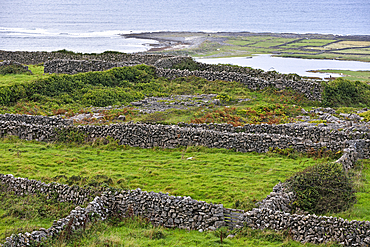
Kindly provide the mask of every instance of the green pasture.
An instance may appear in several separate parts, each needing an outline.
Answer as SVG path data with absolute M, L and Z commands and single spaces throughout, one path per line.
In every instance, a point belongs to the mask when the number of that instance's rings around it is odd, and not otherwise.
M 304 155 L 293 153 L 288 157 L 273 153 L 264 154 L 250 153 L 237 153 L 231 150 L 215 149 L 200 147 L 186 147 L 174 149 L 162 149 L 158 148 L 144 149 L 116 145 L 114 142 L 106 145 L 90 144 L 82 145 L 25 141 L 14 138 L 5 138 L 0 141 L 0 173 L 40 180 L 46 182 L 56 181 L 62 183 L 84 185 L 107 185 L 124 189 L 133 189 L 140 188 L 147 191 L 166 192 L 172 195 L 190 196 L 194 199 L 215 203 L 222 203 L 226 207 L 234 208 L 237 201 L 242 209 L 251 209 L 255 203 L 268 195 L 275 184 L 286 179 L 298 171 L 325 160 L 319 159 L 315 160 Z M 236 246 L 302 246 L 289 239 L 288 235 L 271 231 L 258 231 L 246 230 L 233 239 L 224 240 L 222 245 L 218 233 L 203 233 L 174 229 L 153 228 L 152 226 L 124 219 L 121 223 L 107 221 L 95 223 L 84 233 L 80 233 L 68 240 L 63 240 L 63 246 L 99 246 L 107 242 L 113 246 Z M 70 203 L 61 204 L 30 196 L 25 198 L 1 193 L 3 203 L 0 207 L 0 240 L 14 232 L 29 231 L 43 227 L 50 227 L 52 221 L 61 217 L 74 207 Z M 367 195 L 370 187 L 364 179 L 358 205 L 353 211 L 345 213 L 348 218 L 368 219 Z M 60 246 L 60 239 L 46 246 Z M 365 163 L 363 173 L 367 175 L 369 164 Z
M 360 81 L 369 82 L 370 80 L 370 71 L 360 71 L 342 70 L 319 70 L 319 72 L 330 73 L 336 73 L 340 75 L 343 75 L 345 79 L 353 81 Z
M 370 55 L 368 46 L 370 42 L 352 41 L 345 41 L 326 38 L 295 38 L 279 37 L 275 35 L 257 35 L 259 34 L 248 36 L 225 36 L 213 34 L 211 39 L 206 39 L 199 47 L 181 50 L 181 52 L 196 57 L 227 57 L 250 56 L 254 54 L 268 54 L 272 53 L 278 56 L 303 58 L 312 59 L 329 59 L 350 60 L 370 62 Z M 166 53 L 178 53 L 180 51 L 176 50 L 174 51 L 166 51 Z M 223 41 L 218 40 L 214 41 L 216 37 L 223 39 Z M 345 48 L 345 50 L 335 50 Z
M 26 74 L 15 74 L 1 75 L 0 73 L 0 87 L 3 86 L 10 86 L 19 83 L 23 83 L 29 81 L 34 81 L 43 78 L 45 78 L 49 75 L 44 75 L 44 66 L 34 65 L 28 65 L 28 69 L 32 71 L 32 75 Z
M 115 144 L 99 147 L 89 145 L 77 146 L 71 146 L 64 144 L 53 144 L 15 140 L 3 140 L 0 144 L 0 149 L 4 151 L 0 155 L 0 173 L 41 180 L 47 182 L 56 181 L 65 183 L 71 176 L 80 176 L 81 180 L 74 181 L 82 186 L 84 178 L 89 183 L 103 175 L 110 185 L 126 189 L 139 189 L 158 192 L 167 192 L 173 195 L 179 195 L 190 196 L 195 199 L 215 203 L 221 203 L 228 207 L 232 207 L 236 201 L 248 203 L 252 201 L 263 199 L 279 181 L 283 181 L 296 172 L 321 161 L 296 154 L 291 158 L 274 154 L 238 153 L 231 150 L 217 149 L 212 149 L 201 147 L 188 147 L 172 149 L 164 149 L 156 148 L 148 149 L 120 146 Z

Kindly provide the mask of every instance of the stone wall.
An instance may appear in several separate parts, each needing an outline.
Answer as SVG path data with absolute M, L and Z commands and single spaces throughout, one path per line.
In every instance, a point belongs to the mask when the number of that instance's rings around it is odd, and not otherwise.
M 192 58 L 186 57 L 170 57 L 172 58 L 160 59 L 155 63 L 157 76 L 172 79 L 179 77 L 183 77 L 194 76 L 203 78 L 210 81 L 219 80 L 240 82 L 250 89 L 253 90 L 263 89 L 272 86 L 281 89 L 285 89 L 289 88 L 304 94 L 308 99 L 320 101 L 321 99 L 322 88 L 320 83 L 310 80 L 297 80 L 289 79 L 279 74 L 278 78 L 265 74 L 260 74 L 257 76 L 252 73 L 251 74 L 234 72 L 205 70 L 199 71 L 198 70 L 194 71 L 174 69 L 164 69 L 180 62 Z M 125 62 L 116 63 L 103 61 L 91 60 L 54 60 L 49 62 L 45 62 L 44 73 L 63 73 L 72 74 L 91 71 L 101 71 L 115 67 L 129 66 L 140 64 L 140 61 L 129 60 Z
M 211 148 L 218 148 L 233 149 L 238 152 L 255 152 L 262 153 L 267 152 L 272 148 L 286 149 L 287 148 L 293 148 L 299 152 L 306 152 L 310 150 L 318 150 L 324 147 L 335 152 L 342 150 L 349 146 L 348 141 L 340 142 L 319 142 L 315 143 L 310 140 L 286 135 L 259 133 L 258 134 L 239 132 L 241 133 L 234 133 L 224 132 L 194 128 L 186 128 L 173 125 L 157 125 L 134 123 L 115 124 L 99 126 L 95 125 L 73 126 L 62 126 L 40 125 L 22 123 L 11 121 L 0 121 L 0 137 L 11 135 L 17 136 L 21 139 L 43 141 L 54 141 L 58 140 L 58 132 L 71 132 L 80 133 L 85 136 L 85 140 L 93 140 L 97 138 L 105 138 L 109 136 L 118 141 L 119 144 L 146 148 L 158 147 L 169 148 L 174 148 L 182 146 L 203 146 Z M 366 139 L 364 146 L 368 148 L 370 140 Z
M 83 72 L 96 71 L 104 71 L 116 67 L 133 66 L 141 63 L 137 61 L 115 62 L 109 62 L 98 60 L 72 60 L 60 59 L 56 60 L 48 61 L 44 63 L 44 73 L 55 73 L 74 74 Z
M 22 65 L 22 64 L 15 61 L 10 60 L 7 60 L 0 62 L 0 68 L 6 66 L 14 66 L 16 67 L 21 71 L 25 73 L 28 72 L 26 73 L 32 74 L 32 71 L 29 70 L 27 66 Z
M 193 230 L 215 230 L 219 227 L 225 225 L 225 213 L 231 210 L 223 208 L 222 204 L 212 204 L 194 200 L 189 197 L 173 196 L 166 194 L 142 191 L 137 189 L 129 191 L 106 191 L 89 203 L 86 208 L 77 207 L 65 218 L 54 221 L 53 225 L 47 229 L 42 228 L 31 233 L 20 233 L 7 238 L 3 246 L 13 246 L 24 245 L 34 242 L 38 242 L 57 235 L 64 229 L 69 228 L 73 231 L 82 228 L 93 219 L 104 220 L 110 215 L 119 213 L 123 215 L 130 214 L 140 216 L 148 219 L 155 225 L 162 225 L 166 227 Z M 304 243 L 308 242 L 317 244 L 334 241 L 346 246 L 368 246 L 370 242 L 370 221 L 349 221 L 341 218 L 311 215 L 304 215 L 290 214 L 290 204 L 294 199 L 294 194 L 285 190 L 283 184 L 279 183 L 273 190 L 269 196 L 260 203 L 259 208 L 240 214 L 236 222 L 236 228 L 245 226 L 258 229 L 288 230 L 294 240 Z M 11 175 L 0 174 L 0 183 L 10 191 L 15 191 L 18 195 L 39 193 L 46 194 L 51 194 L 50 188 L 55 188 L 54 194 L 60 194 L 69 198 L 75 198 L 79 194 L 74 185 L 70 187 L 58 184 L 46 184 L 39 181 L 22 178 L 15 178 Z M 75 201 L 78 203 L 83 202 L 91 195 L 81 196 L 81 200 Z M 58 188 L 68 188 L 63 190 Z
M 6 114 L 0 115 L 0 137 L 13 135 L 26 140 L 49 141 L 57 141 L 63 139 L 62 132 L 67 133 L 73 132 L 81 134 L 86 141 L 91 141 L 97 138 L 105 138 L 109 136 L 118 141 L 119 144 L 146 148 L 158 147 L 173 148 L 184 146 L 203 146 L 213 148 L 219 148 L 232 149 L 239 152 L 256 152 L 263 153 L 275 148 L 283 149 L 292 148 L 299 152 L 304 152 L 325 149 L 335 152 L 342 151 L 344 156 L 338 162 L 342 163 L 346 171 L 359 158 L 370 158 L 370 134 L 364 126 L 352 126 L 347 128 L 337 129 L 338 125 L 318 126 L 304 123 L 275 125 L 248 125 L 241 127 L 235 127 L 225 124 L 193 124 L 179 123 L 179 125 L 170 125 L 135 123 L 124 123 L 98 126 L 94 125 L 73 126 L 73 121 L 60 118 L 40 116 Z
M 47 200 L 53 198 L 60 202 L 71 202 L 77 205 L 81 205 L 88 201 L 91 197 L 98 192 L 91 188 L 82 188 L 76 185 L 70 186 L 64 184 L 54 183 L 47 184 L 43 182 L 35 180 L 24 178 L 16 178 L 12 175 L 8 175 L 0 174 L 0 183 L 5 185 L 7 191 L 12 191 L 16 194 L 22 196 L 24 195 L 41 193 L 47 196 Z
M 341 218 L 333 217 L 310 215 L 302 215 L 292 214 L 280 211 L 275 211 L 265 208 L 261 209 L 254 209 L 240 216 L 238 224 L 247 226 L 256 229 L 264 229 L 266 228 L 276 230 L 288 230 L 294 240 L 304 243 L 313 243 L 318 244 L 332 241 L 336 241 L 345 246 L 370 246 L 370 221 L 349 221 Z
M 72 125 L 74 120 L 64 119 L 60 117 L 51 117 L 39 115 L 35 115 L 15 114 L 10 114 L 6 113 L 4 114 L 0 114 L 0 121 L 7 121 L 23 123 L 29 124 L 40 125 L 54 126 L 63 125 Z
M 119 53 L 107 52 L 99 54 L 84 54 L 80 53 L 74 54 L 62 52 L 39 52 L 17 51 L 4 51 L 0 50 L 0 60 L 12 60 L 24 64 L 38 64 L 57 59 L 78 60 L 98 60 L 110 62 L 122 62 L 135 61 L 141 64 L 153 65 L 160 59 L 173 57 L 173 56 L 157 54 L 133 54 Z
M 283 124 L 276 125 L 264 124 L 250 124 L 235 127 L 230 124 L 220 124 L 214 123 L 206 124 L 184 123 L 181 122 L 177 124 L 182 127 L 188 127 L 199 128 L 218 131 L 236 133 L 242 132 L 259 134 L 258 133 L 274 134 L 287 135 L 299 138 L 308 139 L 314 142 L 342 142 L 346 140 L 365 139 L 370 139 L 370 130 L 365 126 L 351 122 L 344 124 L 332 123 L 321 124 L 302 122 Z
M 289 88 L 300 93 L 304 94 L 308 99 L 313 100 L 321 101 L 321 96 L 322 90 L 321 83 L 309 80 L 298 80 L 300 81 L 289 80 L 282 78 L 274 80 L 267 78 L 260 77 L 256 77 L 250 74 L 231 72 L 221 71 L 223 72 L 213 71 L 206 71 L 208 70 L 200 71 L 196 70 L 194 71 L 174 69 L 167 69 L 157 68 L 156 71 L 157 76 L 164 77 L 169 79 L 173 79 L 179 77 L 185 77 L 194 76 L 203 78 L 210 81 L 220 80 L 229 81 L 235 81 L 239 82 L 243 84 L 248 88 L 252 90 L 256 90 L 263 89 L 267 87 L 271 86 L 275 87 L 279 89 L 285 89 Z
M 149 219 L 151 223 L 157 226 L 161 226 L 191 230 L 214 230 L 219 227 L 224 225 L 223 204 L 213 204 L 195 200 L 189 197 L 173 196 L 163 193 L 147 192 L 140 189 L 126 191 L 115 191 L 107 190 L 90 202 L 86 208 L 77 207 L 76 209 L 71 211 L 70 215 L 62 219 L 54 221 L 53 225 L 47 229 L 42 228 L 38 231 L 30 233 L 20 233 L 7 238 L 4 246 L 16 246 L 26 244 L 34 241 L 39 242 L 60 233 L 60 231 L 69 227 L 73 231 L 82 228 L 97 215 L 100 220 L 106 219 L 110 215 L 115 215 L 120 214 L 124 216 L 130 214 L 143 217 Z M 77 186 L 69 186 L 56 183 L 46 184 L 40 181 L 23 178 L 16 178 L 12 175 L 6 175 L 0 174 L 0 183 L 9 191 L 13 191 L 19 195 L 40 193 L 48 196 L 52 193 L 59 202 L 69 201 L 79 204 L 86 202 L 92 195 L 86 190 L 82 189 Z M 95 190 L 93 194 L 97 194 Z
M 177 56 L 173 57 L 171 57 L 159 59 L 154 65 L 155 67 L 160 68 L 164 68 L 171 69 L 173 66 L 178 64 L 184 61 L 192 62 L 193 60 L 191 57 Z

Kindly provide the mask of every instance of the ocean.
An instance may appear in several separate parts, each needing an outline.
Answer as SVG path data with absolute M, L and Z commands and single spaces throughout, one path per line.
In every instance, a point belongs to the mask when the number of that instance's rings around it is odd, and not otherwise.
M 110 0 L 65 0 L 61 1 L 47 0 L 0 0 L 0 50 L 19 51 L 53 51 L 63 49 L 79 52 L 102 52 L 108 50 L 126 52 L 138 52 L 148 50 L 150 42 L 155 45 L 156 41 L 132 39 L 126 39 L 118 34 L 154 31 L 203 31 L 212 32 L 223 31 L 234 32 L 243 31 L 256 32 L 295 33 L 310 33 L 352 35 L 370 35 L 370 0 L 297 0 L 293 1 L 273 0 L 173 0 L 169 1 L 159 0 L 132 0 L 128 1 Z

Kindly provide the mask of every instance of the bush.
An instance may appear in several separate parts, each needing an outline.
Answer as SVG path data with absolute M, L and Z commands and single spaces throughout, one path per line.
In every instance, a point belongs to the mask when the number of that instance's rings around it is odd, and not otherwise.
M 186 69 L 190 71 L 200 70 L 200 68 L 199 64 L 195 61 L 193 59 L 189 58 L 173 66 L 172 65 L 172 69 L 177 69 L 184 70 Z
M 28 67 L 23 66 L 19 64 L 10 64 L 12 65 L 8 65 L 0 66 L 0 73 L 1 75 L 14 74 L 27 74 L 31 75 L 32 73 L 29 69 L 28 71 Z
M 370 111 L 365 111 L 367 112 L 360 113 L 359 116 L 364 117 L 363 121 L 368 122 L 370 121 Z
M 73 75 L 53 75 L 47 78 L 29 83 L 23 83 L 0 87 L 0 105 L 11 105 L 21 99 L 29 100 L 29 99 L 38 101 L 43 99 L 43 96 L 58 98 L 63 102 L 68 103 L 72 103 L 71 98 L 64 95 L 69 95 L 77 101 L 84 98 L 85 102 L 90 105 L 101 106 L 110 105 L 117 102 L 122 102 L 126 103 L 134 99 L 138 99 L 144 96 L 133 93 L 125 92 L 124 89 L 132 87 L 137 84 L 143 84 L 151 82 L 155 77 L 155 68 L 150 66 L 142 65 L 137 66 L 129 67 L 114 68 L 110 70 L 102 72 L 90 72 Z M 98 96 L 99 99 L 94 100 L 88 95 L 83 95 L 89 92 L 94 96 Z M 99 88 L 96 92 L 92 93 L 94 88 Z M 116 92 L 118 87 L 122 87 Z M 106 87 L 105 90 L 100 88 Z M 107 96 L 107 99 L 103 99 Z M 89 101 L 95 101 L 91 103 Z
M 331 82 L 324 84 L 324 89 L 322 95 L 322 102 L 323 106 L 328 106 L 332 107 L 339 106 L 343 106 L 358 105 L 362 104 L 369 105 L 370 101 L 370 85 L 363 82 L 357 81 L 353 82 L 353 81 L 346 80 L 342 78 L 339 78 Z
M 297 197 L 296 201 L 293 204 L 293 209 L 301 209 L 310 213 L 321 214 L 331 212 L 335 213 L 346 210 L 352 206 L 356 201 L 355 192 L 352 181 L 342 168 L 342 165 L 337 163 L 324 163 L 309 167 L 293 176 L 286 181 L 291 188 L 295 193 Z

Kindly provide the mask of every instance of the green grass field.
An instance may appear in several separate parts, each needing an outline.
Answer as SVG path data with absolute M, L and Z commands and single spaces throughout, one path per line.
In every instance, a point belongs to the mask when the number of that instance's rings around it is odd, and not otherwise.
M 220 57 L 227 57 L 250 56 L 254 54 L 275 54 L 276 56 L 312 59 L 326 59 L 349 60 L 370 62 L 369 41 L 352 41 L 340 39 L 336 39 L 332 36 L 310 37 L 306 36 L 298 37 L 286 37 L 283 35 L 269 34 L 248 34 L 247 36 L 243 34 L 237 35 L 238 34 L 231 35 L 219 34 L 215 33 L 207 36 L 203 36 L 204 42 L 200 45 L 194 48 L 167 50 L 164 53 L 188 55 L 195 57 L 200 57 L 204 58 L 209 57 L 215 58 Z M 197 35 L 201 37 L 202 33 Z
M 320 70 L 320 72 L 329 73 L 336 73 L 344 76 L 345 79 L 353 81 L 360 81 L 369 82 L 370 80 L 370 71 L 360 71 L 342 70 Z
M 21 74 L 1 75 L 0 73 L 0 86 L 10 86 L 19 83 L 21 83 L 29 81 L 33 81 L 38 79 L 47 77 L 49 75 L 44 75 L 44 66 L 32 65 L 28 65 L 28 69 L 32 71 L 32 75 L 25 74 Z
M 215 203 L 223 203 L 225 207 L 233 207 L 238 200 L 243 209 L 251 209 L 255 202 L 260 200 L 270 193 L 275 184 L 288 178 L 296 172 L 323 160 L 315 160 L 296 153 L 290 157 L 274 154 L 238 153 L 228 150 L 193 147 L 173 149 L 146 149 L 118 146 L 114 143 L 101 146 L 42 143 L 33 141 L 29 142 L 9 137 L 0 141 L 0 173 L 41 180 L 47 182 L 55 181 L 63 183 L 84 185 L 98 182 L 125 189 L 133 189 L 140 188 L 148 191 L 167 192 L 173 195 L 190 196 L 194 199 Z M 114 245 L 108 246 L 230 246 L 300 246 L 281 233 L 253 231 L 246 236 L 240 235 L 236 239 L 227 240 L 221 245 L 216 233 L 200 233 L 196 231 L 172 230 L 152 227 L 148 225 L 138 225 L 134 222 L 112 224 L 108 222 L 95 224 L 86 233 L 70 242 L 71 246 L 100 246 L 106 242 Z M 27 199 L 3 194 L 2 201 L 11 203 L 5 203 L 0 206 L 0 240 L 19 230 L 28 231 L 42 227 L 50 227 L 52 221 L 60 216 L 60 204 L 43 201 L 41 205 L 33 196 Z M 367 180 L 362 186 L 358 207 L 347 213 L 348 218 L 369 219 L 367 194 L 370 190 Z M 67 213 L 74 205 L 64 203 L 62 213 Z M 28 216 L 18 212 L 30 208 L 34 209 Z M 369 164 L 365 164 L 364 174 L 367 174 Z M 153 236 L 153 232 L 159 232 L 160 238 Z M 40 213 L 40 208 L 45 208 L 45 212 Z M 23 223 L 26 218 L 27 224 Z

